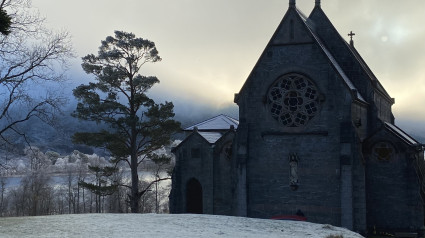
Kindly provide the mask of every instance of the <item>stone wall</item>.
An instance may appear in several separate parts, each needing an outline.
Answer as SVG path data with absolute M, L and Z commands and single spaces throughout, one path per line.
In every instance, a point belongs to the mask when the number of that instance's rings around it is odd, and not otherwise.
M 209 143 L 198 134 L 194 132 L 174 151 L 177 159 L 173 181 L 172 202 L 174 207 L 172 213 L 187 213 L 186 202 L 186 186 L 188 181 L 193 178 L 199 181 L 202 187 L 203 197 L 203 214 L 213 214 L 213 148 Z
M 232 190 L 233 186 L 232 181 L 232 172 L 231 165 L 233 157 L 232 156 L 232 148 L 234 136 L 234 131 L 229 131 L 215 144 L 214 149 L 214 172 L 213 176 L 214 186 L 213 200 L 214 208 L 213 213 L 217 215 L 232 215 L 232 202 L 233 197 Z
M 239 97 L 240 117 L 241 121 L 240 128 L 249 127 L 248 146 L 246 168 L 247 190 L 247 215 L 251 217 L 269 218 L 278 215 L 294 215 L 299 209 L 303 212 L 309 221 L 341 225 L 341 186 L 345 183 L 341 182 L 341 133 L 348 138 L 344 143 L 351 147 L 354 139 L 354 131 L 351 119 L 351 93 L 318 46 L 314 44 L 296 44 L 294 45 L 280 45 L 268 47 L 247 82 L 243 92 Z M 304 75 L 312 80 L 322 95 L 321 111 L 304 127 L 296 128 L 286 128 L 271 116 L 269 106 L 265 98 L 269 88 L 279 77 L 288 73 L 298 73 Z M 297 153 L 299 160 L 298 166 L 299 186 L 296 191 L 292 191 L 289 185 L 290 169 L 288 157 L 292 153 Z M 348 197 L 353 191 L 351 166 L 348 171 L 344 168 L 350 178 L 343 180 L 351 184 L 344 188 Z M 349 151 L 345 156 L 351 161 L 353 152 Z M 349 210 L 353 203 L 346 203 Z M 352 223 L 352 215 L 347 215 L 351 217 L 347 222 Z
M 420 195 L 420 185 L 414 165 L 414 153 L 423 153 L 421 152 L 416 152 L 403 143 L 392 134 L 384 130 L 382 130 L 367 141 L 366 158 L 366 177 L 367 199 L 367 221 L 369 229 L 392 230 L 411 230 L 415 231 L 424 225 L 423 214 L 423 204 Z M 376 146 L 382 143 L 386 144 L 394 151 L 393 155 L 383 159 L 378 157 Z

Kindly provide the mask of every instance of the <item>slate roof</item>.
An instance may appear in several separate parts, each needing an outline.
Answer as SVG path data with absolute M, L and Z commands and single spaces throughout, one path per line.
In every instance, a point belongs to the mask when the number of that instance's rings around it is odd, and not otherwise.
M 186 131 L 192 131 L 196 126 L 198 129 L 198 131 L 222 131 L 229 130 L 232 125 L 235 129 L 238 127 L 239 122 L 238 120 L 226 115 L 221 114 L 219 115 L 214 117 L 206 120 L 204 121 L 188 127 L 183 130 Z
M 215 144 L 219 140 L 227 133 L 230 131 L 231 126 L 233 126 L 235 130 L 238 126 L 239 122 L 238 120 L 226 115 L 221 114 L 219 115 L 188 127 L 184 129 L 184 131 L 191 132 L 181 143 L 172 149 L 173 152 L 187 141 L 189 137 L 197 134 L 201 136 L 207 142 L 210 144 Z M 194 128 L 197 127 L 197 130 Z
M 356 98 L 365 103 L 367 103 L 367 102 L 360 93 L 349 78 L 333 56 L 322 41 L 313 30 L 314 29 L 312 25 L 306 20 L 305 21 L 306 25 L 312 35 L 318 44 L 322 49 L 328 58 L 335 69 L 343 79 L 346 85 L 348 86 L 351 91 L 356 93 Z M 305 19 L 305 17 L 301 12 L 300 16 L 304 19 Z
M 420 145 L 420 143 L 406 133 L 398 127 L 390 123 L 386 122 L 385 123 L 385 127 L 396 136 L 402 140 L 409 145 Z
M 326 46 L 336 60 L 343 66 L 342 70 L 346 72 L 353 71 L 357 73 L 348 75 L 356 87 L 362 84 L 365 85 L 368 83 L 372 82 L 375 89 L 391 101 L 393 100 L 384 88 L 355 48 L 346 42 L 342 36 L 338 32 L 326 15 L 320 6 L 316 6 L 307 20 L 307 22 L 314 22 L 315 33 L 319 36 L 321 40 L 325 42 Z M 356 69 L 360 70 L 365 75 L 369 82 L 362 80 L 364 78 L 359 75 Z M 310 24 L 310 29 L 312 29 Z

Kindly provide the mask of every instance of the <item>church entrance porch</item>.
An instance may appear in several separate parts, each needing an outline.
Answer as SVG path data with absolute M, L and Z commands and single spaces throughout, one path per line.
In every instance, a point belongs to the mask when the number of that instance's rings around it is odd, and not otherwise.
M 203 212 L 203 206 L 202 191 L 202 187 L 198 180 L 193 178 L 187 182 L 186 191 L 186 213 L 202 214 Z

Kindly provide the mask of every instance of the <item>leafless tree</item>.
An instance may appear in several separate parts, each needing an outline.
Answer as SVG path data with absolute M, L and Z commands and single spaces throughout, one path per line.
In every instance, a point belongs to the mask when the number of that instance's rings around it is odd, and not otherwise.
M 0 217 L 3 217 L 7 206 L 7 201 L 3 198 L 5 197 L 6 185 L 6 178 L 4 177 L 0 177 L 0 210 Z
M 41 169 L 45 169 L 46 167 L 52 163 L 50 159 L 37 147 L 33 146 L 34 147 L 28 147 L 24 149 L 24 152 L 26 156 L 30 159 L 30 170 L 33 171 L 37 171 Z
M 16 210 L 16 215 L 30 215 L 34 216 L 41 215 L 47 215 L 51 214 L 52 209 L 53 197 L 53 190 L 49 183 L 50 177 L 45 175 L 42 171 L 36 171 L 21 179 L 20 186 L 13 190 L 12 193 L 13 197 L 12 201 Z
M 31 9 L 31 0 L 0 0 L 0 5 L 1 9 L 6 11 L 11 18 L 11 22 L 10 33 L 6 35 L 0 35 L 0 138 L 7 142 L 11 142 L 9 136 L 14 135 L 25 136 L 25 133 L 18 128 L 20 124 L 32 118 L 38 118 L 51 124 L 65 100 L 60 94 L 51 90 L 47 90 L 53 85 L 64 80 L 64 73 L 67 67 L 67 60 L 73 55 L 68 33 L 55 33 L 46 29 L 43 25 L 44 19 L 39 16 L 38 13 Z

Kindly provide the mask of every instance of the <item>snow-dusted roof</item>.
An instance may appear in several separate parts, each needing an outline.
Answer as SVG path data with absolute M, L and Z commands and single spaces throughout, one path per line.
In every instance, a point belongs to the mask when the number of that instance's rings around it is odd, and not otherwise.
M 386 122 L 385 123 L 386 127 L 392 132 L 397 135 L 397 136 L 403 140 L 408 144 L 411 145 L 415 145 L 419 144 L 416 140 L 411 137 L 406 133 L 402 130 L 396 126 L 390 123 Z
M 217 132 L 199 132 L 198 130 L 198 133 L 210 143 L 212 143 L 212 144 L 218 141 L 222 136 L 222 134 Z
M 232 125 L 235 129 L 238 127 L 239 121 L 233 118 L 222 114 L 204 121 L 186 128 L 183 130 L 188 131 L 192 131 L 196 126 L 198 129 L 198 131 L 215 131 L 228 130 Z

